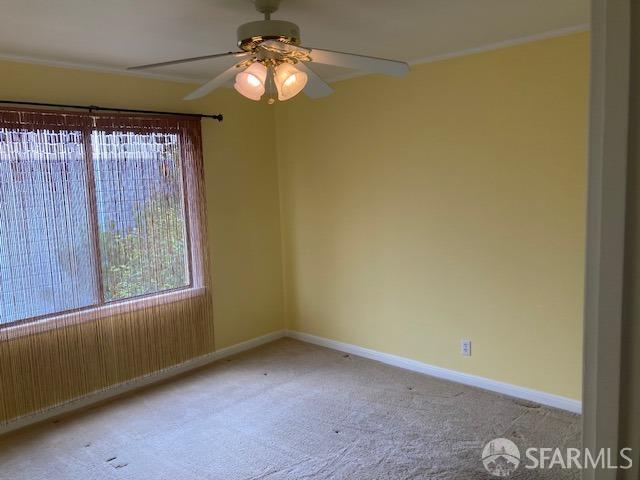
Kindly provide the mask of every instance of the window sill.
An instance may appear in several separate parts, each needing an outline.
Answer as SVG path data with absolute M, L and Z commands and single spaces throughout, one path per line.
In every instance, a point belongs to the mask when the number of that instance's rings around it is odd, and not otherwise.
M 30 322 L 4 327 L 0 326 L 0 342 L 6 341 L 78 324 L 87 323 L 124 313 L 172 303 L 205 294 L 205 288 L 200 287 L 179 290 L 157 295 L 127 300 L 100 306 L 87 308 L 82 310 L 54 315 Z

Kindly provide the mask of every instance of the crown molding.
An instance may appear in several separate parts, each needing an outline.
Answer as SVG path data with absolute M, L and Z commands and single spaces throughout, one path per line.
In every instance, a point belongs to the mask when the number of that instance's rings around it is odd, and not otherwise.
M 589 24 L 581 24 L 579 25 L 571 26 L 507 40 L 483 45 L 466 49 L 458 50 L 446 53 L 430 55 L 413 59 L 408 61 L 409 65 L 413 66 L 423 64 L 432 63 L 449 59 L 459 57 L 497 50 L 528 43 L 570 35 L 591 30 Z M 370 75 L 369 73 L 355 71 L 332 77 L 327 80 L 329 82 L 335 82 Z
M 112 67 L 96 64 L 89 64 L 45 59 L 34 57 L 0 53 L 0 60 L 70 69 L 129 76 L 198 85 L 210 80 L 210 78 L 198 78 L 175 75 L 171 75 L 140 71 L 132 71 L 121 68 Z M 441 54 L 436 54 L 417 58 L 407 61 L 411 66 L 436 62 L 453 58 L 491 51 L 532 42 L 565 36 L 590 30 L 589 23 L 577 25 L 516 38 L 504 41 L 491 43 L 479 46 Z M 369 75 L 370 73 L 354 71 L 341 75 L 334 76 L 324 80 L 331 83 Z
M 44 59 L 35 57 L 25 56 L 3 53 L 0 52 L 0 61 L 6 61 L 29 64 L 86 71 L 98 73 L 103 73 L 169 81 L 191 84 L 200 84 L 210 80 L 207 78 L 196 78 L 177 75 L 171 75 L 140 71 L 131 71 L 124 68 L 111 67 L 97 64 L 87 64 L 83 63 Z

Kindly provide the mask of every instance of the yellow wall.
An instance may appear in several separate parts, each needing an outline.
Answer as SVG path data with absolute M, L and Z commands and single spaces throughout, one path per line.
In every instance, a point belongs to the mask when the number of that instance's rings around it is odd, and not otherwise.
M 584 33 L 414 67 L 410 75 L 402 79 L 372 76 L 337 83 L 335 95 L 312 102 L 302 97 L 276 106 L 285 270 L 286 308 L 289 328 L 404 356 L 431 364 L 580 400 L 588 69 L 588 35 Z M 459 356 L 459 341 L 465 337 L 473 340 L 473 357 Z
M 274 108 L 242 98 L 226 88 L 192 104 L 180 100 L 194 85 L 0 61 L 0 98 L 177 111 L 224 112 L 225 122 L 203 121 L 209 237 L 212 251 L 216 347 L 225 347 L 284 327 L 284 311 L 290 328 L 416 359 L 424 362 L 579 399 L 581 379 L 581 335 L 588 41 L 585 33 L 415 67 L 406 79 L 371 76 L 337 83 L 334 96 L 311 102 L 302 96 Z M 463 359 L 458 352 L 460 338 L 473 340 L 473 357 Z
M 225 121 L 202 120 L 208 218 L 208 230 L 212 256 L 214 322 L 217 348 L 227 346 L 283 328 L 282 280 L 277 167 L 273 139 L 274 133 L 273 110 L 267 106 L 244 99 L 228 89 L 223 89 L 196 102 L 184 102 L 180 98 L 198 86 L 143 78 L 7 62 L 0 62 L 0 98 L 5 99 L 59 103 L 94 104 L 114 107 L 216 113 L 225 113 Z

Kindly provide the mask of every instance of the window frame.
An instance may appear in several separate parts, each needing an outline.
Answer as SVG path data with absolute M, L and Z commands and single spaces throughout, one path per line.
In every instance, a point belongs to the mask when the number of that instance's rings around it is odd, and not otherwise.
M 82 308 L 96 308 L 116 303 L 160 295 L 171 292 L 193 288 L 193 270 L 192 265 L 193 261 L 191 244 L 191 221 L 189 217 L 188 187 L 186 175 L 189 169 L 185 168 L 183 150 L 183 140 L 180 133 L 170 132 L 176 134 L 181 161 L 180 162 L 184 219 L 184 234 L 186 257 L 186 264 L 188 276 L 188 283 L 183 286 L 151 293 L 113 300 L 105 300 L 102 261 L 102 253 L 100 249 L 99 228 L 97 201 L 97 190 L 95 178 L 95 166 L 93 162 L 93 144 L 91 140 L 94 132 L 104 131 L 108 134 L 117 132 L 136 131 L 132 129 L 128 130 L 122 129 L 107 129 L 92 127 L 83 132 L 85 158 L 87 165 L 87 187 L 89 199 L 89 209 L 91 220 L 91 237 L 94 257 L 97 267 L 94 271 L 98 302 L 94 305 Z
M 202 239 L 205 231 L 204 218 L 200 209 L 195 205 L 201 189 L 202 157 L 194 159 L 194 165 L 187 166 L 188 157 L 185 153 L 185 143 L 186 130 L 178 128 L 169 128 L 163 132 L 177 135 L 181 161 L 182 193 L 184 217 L 185 247 L 185 258 L 188 275 L 188 283 L 181 287 L 115 300 L 105 300 L 97 205 L 97 192 L 94 169 L 92 135 L 94 131 L 150 133 L 152 130 L 124 126 L 117 128 L 98 125 L 92 120 L 103 117 L 119 117 L 129 119 L 161 119 L 166 121 L 169 116 L 137 115 L 103 115 L 92 113 L 30 109 L 20 110 L 8 109 L 13 111 L 34 114 L 55 114 L 70 115 L 74 117 L 87 117 L 88 121 L 70 125 L 42 123 L 21 123 L 0 122 L 0 128 L 23 130 L 73 130 L 81 132 L 87 179 L 87 188 L 91 252 L 96 266 L 93 270 L 97 302 L 78 308 L 59 311 L 0 324 L 0 340 L 16 338 L 76 324 L 88 322 L 132 311 L 163 305 L 206 294 L 205 279 L 206 274 L 204 253 L 201 248 L 194 248 L 193 238 Z M 190 140 L 197 142 L 201 153 L 201 140 L 199 136 Z

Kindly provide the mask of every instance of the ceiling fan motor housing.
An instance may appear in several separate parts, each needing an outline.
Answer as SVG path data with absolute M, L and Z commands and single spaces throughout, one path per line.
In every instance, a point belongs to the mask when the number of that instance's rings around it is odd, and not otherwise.
M 283 43 L 296 45 L 300 45 L 300 30 L 298 26 L 291 22 L 279 20 L 263 20 L 246 23 L 237 28 L 238 46 L 243 50 L 248 51 L 252 51 L 261 43 L 267 40 L 275 40 Z

